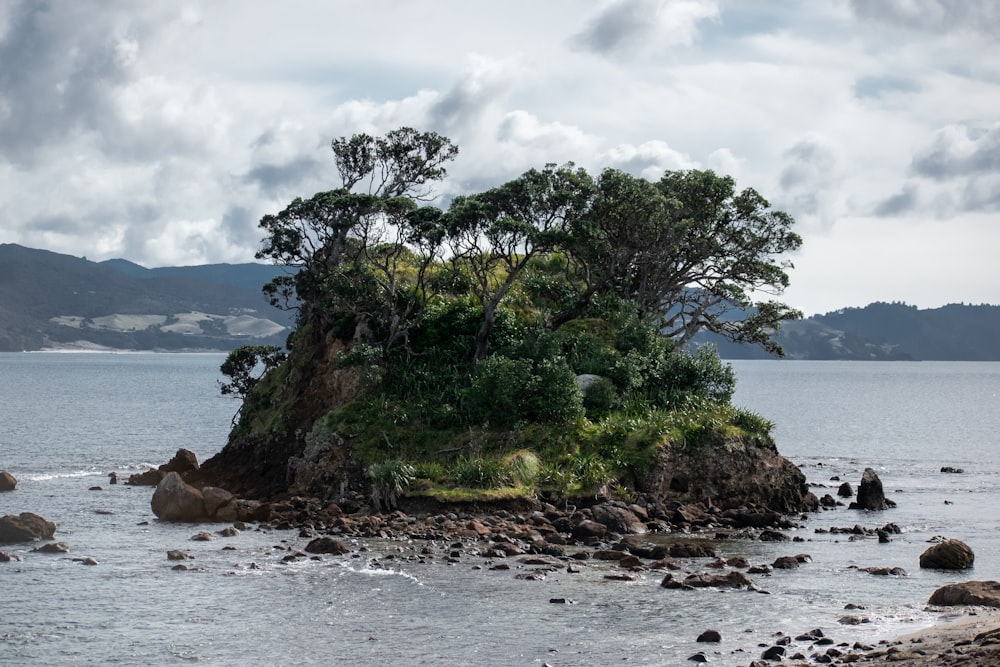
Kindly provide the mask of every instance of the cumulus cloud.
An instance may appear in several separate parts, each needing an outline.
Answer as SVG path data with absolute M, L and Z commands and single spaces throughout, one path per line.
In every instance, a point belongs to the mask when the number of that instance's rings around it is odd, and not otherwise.
M 680 0 L 670 3 L 647 0 L 617 0 L 607 5 L 587 22 L 585 28 L 570 38 L 570 46 L 576 49 L 604 55 L 631 54 L 649 49 L 691 44 L 697 36 L 699 21 L 717 17 L 719 12 L 715 2 L 695 0 Z
M 935 33 L 958 31 L 976 32 L 993 39 L 1000 35 L 1000 6 L 992 0 L 880 0 L 876 2 L 869 0 L 851 0 L 851 7 L 856 16 L 863 19 L 869 19 L 904 28 Z
M 985 130 L 956 125 L 949 126 L 939 131 L 931 145 L 916 154 L 912 162 L 912 169 L 916 174 L 937 180 L 944 180 L 984 173 L 992 173 L 1000 175 L 1000 122 Z
M 603 157 L 607 165 L 647 179 L 653 181 L 659 180 L 665 172 L 695 168 L 696 164 L 690 157 L 670 147 L 666 142 L 658 140 L 652 140 L 636 146 L 631 144 L 621 144 L 610 149 Z
M 839 156 L 832 142 L 819 135 L 809 135 L 798 140 L 783 153 L 784 165 L 779 178 L 781 207 L 798 219 L 809 222 L 816 222 L 827 228 L 835 222 L 842 209 L 842 201 L 839 192 L 843 179 Z

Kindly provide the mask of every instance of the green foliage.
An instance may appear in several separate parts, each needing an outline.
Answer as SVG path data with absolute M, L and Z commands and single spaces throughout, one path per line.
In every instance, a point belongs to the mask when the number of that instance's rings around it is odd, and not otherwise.
M 387 508 L 395 507 L 399 495 L 412 485 L 416 479 L 416 470 L 413 466 L 398 459 L 391 459 L 380 463 L 371 464 L 366 471 L 372 483 L 372 491 L 371 498 L 376 508 L 380 509 L 384 503 Z
M 511 485 L 513 477 L 510 467 L 500 460 L 492 457 L 474 456 L 470 457 L 460 456 L 450 468 L 450 476 L 457 486 L 485 489 Z
M 344 345 L 336 366 L 361 370 L 366 389 L 329 416 L 334 427 L 349 436 L 355 452 L 367 464 L 377 502 L 391 504 L 415 482 L 482 489 L 546 487 L 568 493 L 594 493 L 615 487 L 624 495 L 628 478 L 649 465 L 659 446 L 688 447 L 746 434 L 768 440 L 767 420 L 731 409 L 735 375 L 710 346 L 689 353 L 682 343 L 700 329 L 767 345 L 773 328 L 794 313 L 780 303 L 751 304 L 749 295 L 761 291 L 781 292 L 788 280 L 778 256 L 801 242 L 789 229 L 793 221 L 751 190 L 737 191 L 732 179 L 701 171 L 669 172 L 657 183 L 609 169 L 596 178 L 570 164 L 533 169 L 494 189 L 454 199 L 448 211 L 422 205 L 458 150 L 445 137 L 404 128 L 378 138 L 361 134 L 331 142 L 343 186 L 292 203 L 260 222 L 266 236 L 259 256 L 301 268 L 296 275 L 271 282 L 269 296 L 299 307 L 298 332 L 290 338 L 296 371 L 287 375 L 291 385 L 330 365 L 324 356 L 334 338 Z M 246 396 L 255 382 L 247 370 L 272 357 L 259 350 L 231 366 L 233 392 Z M 266 413 L 278 419 L 286 403 L 300 397 L 290 394 Z M 578 375 L 597 376 L 581 394 Z

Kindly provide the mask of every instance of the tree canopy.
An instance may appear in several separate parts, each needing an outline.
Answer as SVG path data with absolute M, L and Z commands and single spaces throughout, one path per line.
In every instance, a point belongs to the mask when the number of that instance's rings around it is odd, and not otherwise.
M 446 211 L 426 204 L 458 150 L 450 140 L 435 133 L 403 128 L 379 137 L 360 134 L 331 141 L 342 187 L 294 201 L 278 214 L 263 217 L 260 227 L 267 233 L 257 256 L 300 269 L 266 287 L 274 302 L 296 303 L 302 317 L 336 318 L 350 324 L 355 339 L 381 347 L 385 359 L 408 341 L 436 297 L 467 298 L 478 304 L 480 322 L 468 354 L 473 361 L 486 361 L 499 310 L 527 297 L 540 324 L 553 331 L 589 313 L 597 301 L 613 297 L 634 308 L 639 318 L 667 337 L 684 344 L 703 328 L 735 341 L 755 343 L 781 354 L 771 335 L 782 322 L 802 315 L 775 299 L 788 285 L 786 254 L 802 244 L 789 214 L 774 210 L 755 189 L 737 190 L 734 179 L 703 170 L 668 171 L 656 182 L 608 168 L 595 177 L 571 164 L 533 169 L 488 191 L 456 197 Z

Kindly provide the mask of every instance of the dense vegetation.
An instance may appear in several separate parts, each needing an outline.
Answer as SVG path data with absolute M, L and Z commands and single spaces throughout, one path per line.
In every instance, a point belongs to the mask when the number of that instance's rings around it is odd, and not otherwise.
M 347 439 L 372 480 L 376 501 L 390 502 L 401 492 L 427 492 L 450 498 L 476 488 L 478 495 L 527 493 L 539 487 L 579 494 L 613 486 L 626 495 L 631 475 L 648 466 L 660 446 L 695 447 L 705 439 L 767 438 L 770 423 L 729 404 L 735 378 L 711 347 L 685 352 L 685 344 L 701 329 L 778 351 L 770 333 L 797 313 L 778 301 L 753 301 L 757 293 L 779 294 L 789 281 L 780 255 L 799 246 L 792 220 L 751 189 L 737 191 L 733 179 L 705 171 L 668 172 L 656 183 L 609 168 L 595 177 L 571 164 L 533 169 L 495 189 L 454 199 L 446 211 L 426 203 L 458 148 L 442 136 L 404 128 L 377 138 L 362 134 L 332 141 L 343 187 L 292 202 L 283 210 L 260 221 L 266 234 L 258 258 L 299 269 L 265 286 L 273 302 L 297 310 L 297 328 L 288 342 L 289 357 L 274 347 L 247 347 L 234 352 L 223 367 L 228 391 L 245 397 L 236 433 L 289 437 L 288 415 L 301 397 L 288 387 L 315 373 L 352 374 L 351 394 L 327 401 L 329 409 L 309 426 L 306 445 L 325 439 Z M 318 361 L 332 349 L 337 351 L 333 367 Z

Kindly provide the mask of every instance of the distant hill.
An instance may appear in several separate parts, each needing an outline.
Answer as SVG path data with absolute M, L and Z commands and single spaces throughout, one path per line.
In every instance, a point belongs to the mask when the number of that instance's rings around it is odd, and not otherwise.
M 1000 361 L 1000 306 L 952 304 L 937 309 L 922 309 L 901 303 L 876 302 L 861 308 L 846 308 L 802 320 L 785 323 L 776 336 L 790 359 Z M 724 359 L 772 358 L 759 347 L 733 344 L 709 334 L 699 334 L 695 342 L 711 342 L 717 345 Z
M 269 306 L 260 287 L 286 270 L 266 263 L 223 264 L 149 269 L 120 258 L 97 263 L 81 258 L 10 244 L 0 244 L 0 352 L 66 347 L 106 347 L 120 349 L 231 349 L 246 342 L 283 345 L 292 323 L 292 313 Z M 935 309 L 922 310 L 905 304 L 876 302 L 862 308 L 847 308 L 785 324 L 776 336 L 790 359 L 1000 361 L 1000 306 L 954 304 Z M 773 358 L 757 346 L 735 345 L 711 334 L 700 333 L 693 343 L 714 342 L 724 359 Z
M 11 244 L 0 244 L 0 352 L 65 347 L 107 347 L 119 349 L 230 349 L 247 342 L 284 344 L 292 314 L 270 306 L 261 291 L 263 284 L 283 271 L 280 267 L 259 264 L 219 265 L 147 269 L 122 259 L 98 263 L 75 257 Z

